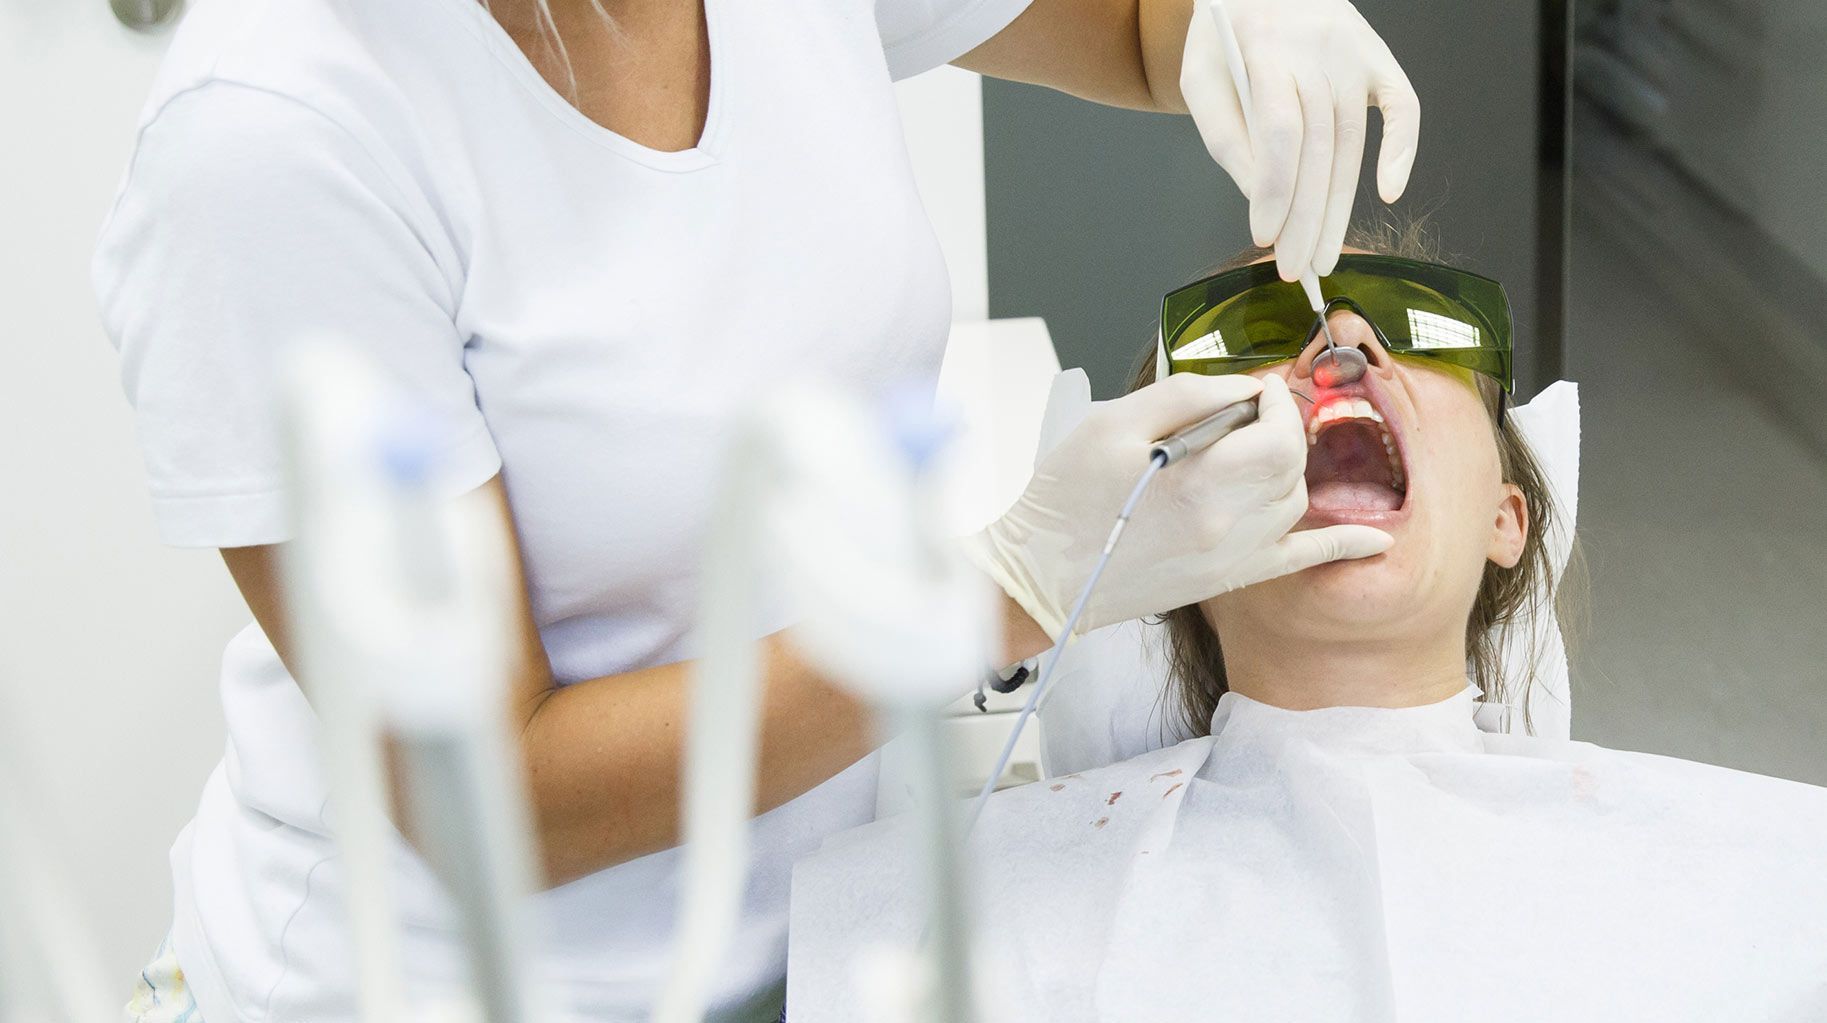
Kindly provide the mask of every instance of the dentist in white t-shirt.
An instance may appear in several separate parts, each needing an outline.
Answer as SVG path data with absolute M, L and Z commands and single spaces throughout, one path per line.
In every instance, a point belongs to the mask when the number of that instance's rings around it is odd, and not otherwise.
M 97 289 L 137 418 L 160 535 L 174 546 L 219 548 L 256 619 L 228 645 L 220 682 L 230 741 L 172 855 L 176 914 L 170 944 L 203 1020 L 345 1021 L 355 1011 L 340 869 L 327 817 L 308 695 L 293 679 L 277 563 L 290 532 L 270 368 L 296 338 L 349 337 L 439 422 L 456 492 L 484 490 L 517 530 L 523 631 L 514 702 L 549 889 L 538 897 L 547 935 L 534 967 L 572 1019 L 642 1019 L 666 962 L 676 898 L 679 775 L 698 550 L 715 469 L 734 411 L 778 380 L 818 372 L 867 395 L 935 374 L 950 317 L 947 274 L 910 173 L 890 82 L 947 62 L 1113 104 L 1192 113 L 1215 156 L 1251 196 L 1256 241 L 1278 244 L 1286 273 L 1331 269 L 1356 185 L 1368 106 L 1382 107 L 1387 140 L 1377 165 L 1384 199 L 1399 195 L 1415 151 L 1416 99 L 1387 49 L 1345 0 L 1235 0 L 1229 6 L 1256 89 L 1252 145 L 1204 13 L 1179 0 L 330 0 L 199 0 L 180 29 L 140 123 L 138 144 L 95 260 Z M 1285 535 L 1305 505 L 1298 417 L 1284 391 L 1263 390 L 1262 419 L 1163 479 L 1125 542 L 1150 557 L 1112 568 L 1096 625 L 1183 604 L 1260 577 L 1383 548 L 1376 531 Z M 788 871 L 792 859 L 872 815 L 874 770 L 867 713 L 769 634 L 755 863 L 713 1004 L 723 1019 L 774 1018 L 783 984 Z M 1045 647 L 1153 440 L 1261 387 L 1249 379 L 1179 377 L 1099 409 L 1054 455 L 1019 506 L 971 549 L 1007 593 L 1006 656 L 1013 662 Z M 405 845 L 398 866 L 410 985 L 434 991 L 458 974 L 460 950 L 434 883 Z

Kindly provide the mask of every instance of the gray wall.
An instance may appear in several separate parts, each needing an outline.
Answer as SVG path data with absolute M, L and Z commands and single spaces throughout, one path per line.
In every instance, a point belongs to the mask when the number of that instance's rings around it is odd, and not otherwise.
M 984 99 L 991 316 L 1040 315 L 1047 320 L 1064 364 L 1085 367 L 1098 397 L 1114 396 L 1151 340 L 1160 296 L 1249 244 L 1246 206 L 1227 177 L 1208 157 L 1189 119 L 1106 109 L 1031 86 L 986 79 Z M 1390 0 L 1363 0 L 1358 6 L 1383 36 L 1414 82 L 1422 103 L 1422 137 L 1411 184 L 1397 212 L 1430 214 L 1445 248 L 1460 264 L 1504 281 L 1516 310 L 1520 366 L 1527 366 L 1534 335 L 1536 288 L 1536 7 L 1532 3 L 1399 4 Z M 1367 168 L 1357 209 L 1360 219 L 1378 213 L 1373 175 Z

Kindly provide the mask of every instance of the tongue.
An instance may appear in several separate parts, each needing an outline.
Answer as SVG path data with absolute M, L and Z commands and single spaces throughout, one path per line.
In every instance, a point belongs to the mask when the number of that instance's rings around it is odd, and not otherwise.
M 1404 495 L 1392 485 L 1392 473 L 1380 433 L 1368 423 L 1341 423 L 1324 429 L 1309 452 L 1306 476 L 1310 508 L 1322 511 L 1367 510 L 1395 510 L 1401 507 Z
M 1380 510 L 1394 511 L 1400 508 L 1403 496 L 1388 484 L 1340 482 L 1324 482 L 1316 485 L 1308 484 L 1309 509 L 1320 511 Z

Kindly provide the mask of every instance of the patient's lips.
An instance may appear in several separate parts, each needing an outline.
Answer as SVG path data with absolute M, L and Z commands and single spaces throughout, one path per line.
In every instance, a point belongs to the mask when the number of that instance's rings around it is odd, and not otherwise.
M 1326 391 L 1309 413 L 1307 427 L 1309 450 L 1306 478 L 1309 502 L 1309 518 L 1325 521 L 1383 521 L 1403 507 L 1407 493 L 1407 477 L 1401 447 L 1373 392 L 1364 386 L 1355 386 Z

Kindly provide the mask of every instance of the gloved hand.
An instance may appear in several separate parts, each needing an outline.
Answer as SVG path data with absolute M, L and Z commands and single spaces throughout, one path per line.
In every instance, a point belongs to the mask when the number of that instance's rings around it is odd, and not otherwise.
M 1006 514 L 967 542 L 967 552 L 1049 635 L 1057 637 L 1156 441 L 1230 404 L 1260 394 L 1258 420 L 1159 473 L 1138 506 L 1075 631 L 1080 635 L 1104 626 L 1194 603 L 1250 584 L 1342 558 L 1364 558 L 1386 550 L 1393 541 L 1386 532 L 1357 524 L 1288 533 L 1308 508 L 1304 479 L 1307 445 L 1300 414 L 1280 377 L 1176 375 L 1123 397 L 1094 405 L 1083 422 L 1042 459 L 1024 494 Z
M 1385 203 L 1399 199 L 1408 181 L 1418 139 L 1419 100 L 1386 44 L 1347 0 L 1223 0 L 1221 13 L 1228 16 L 1246 68 L 1252 102 L 1249 131 L 1208 0 L 1195 0 L 1185 43 L 1180 81 L 1182 94 L 1211 155 L 1232 177 L 1250 203 L 1251 231 L 1256 245 L 1275 248 L 1279 276 L 1292 282 L 1309 270 L 1323 277 L 1335 267 L 1351 217 L 1366 136 L 1367 108 L 1372 103 L 1382 110 L 1383 136 L 1377 162 L 1378 192 Z

